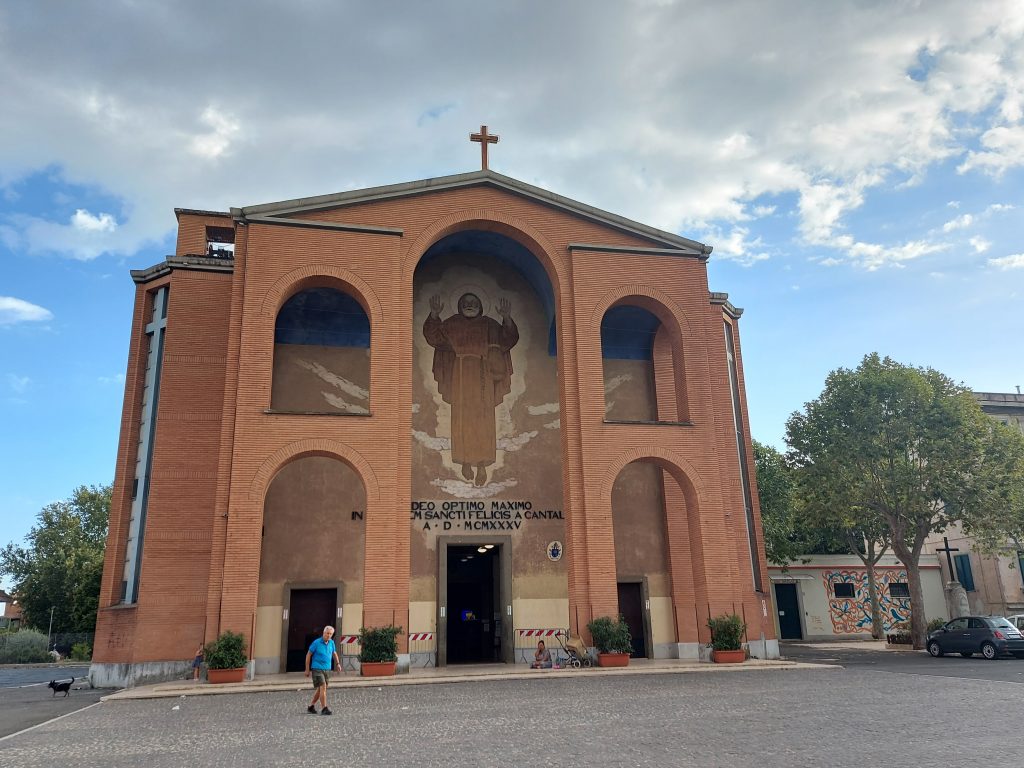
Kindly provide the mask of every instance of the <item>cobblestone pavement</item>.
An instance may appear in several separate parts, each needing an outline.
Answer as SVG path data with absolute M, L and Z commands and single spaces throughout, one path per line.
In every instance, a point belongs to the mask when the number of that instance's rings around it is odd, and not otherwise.
M 950 764 L 958 756 L 1006 761 L 1008 739 L 1019 728 L 1019 707 L 1008 704 L 1024 693 L 1019 684 L 888 673 L 858 668 L 772 671 L 723 675 L 667 675 L 519 680 L 341 690 L 330 693 L 334 717 L 306 715 L 309 691 L 105 703 L 0 742 L 0 765 L 53 766 L 55 749 L 72 756 L 77 766 L 268 766 L 272 765 L 401 766 L 679 766 L 774 766 L 879 765 L 910 760 L 916 764 Z

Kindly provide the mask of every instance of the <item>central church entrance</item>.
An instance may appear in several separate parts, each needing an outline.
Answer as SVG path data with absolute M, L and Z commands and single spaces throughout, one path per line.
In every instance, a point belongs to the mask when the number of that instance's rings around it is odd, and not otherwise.
M 512 662 L 511 569 L 508 540 L 492 540 L 452 537 L 441 543 L 439 583 L 439 665 Z

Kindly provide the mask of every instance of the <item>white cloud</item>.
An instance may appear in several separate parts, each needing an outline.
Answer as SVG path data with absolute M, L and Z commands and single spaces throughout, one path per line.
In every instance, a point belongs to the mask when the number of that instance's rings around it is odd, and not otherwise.
M 716 255 L 750 261 L 778 250 L 758 243 L 751 220 L 771 215 L 774 225 L 793 213 L 803 243 L 835 250 L 840 262 L 865 264 L 836 238 L 858 243 L 878 238 L 855 230 L 850 217 L 875 194 L 922 181 L 931 167 L 954 157 L 962 172 L 997 173 L 1024 162 L 1024 60 L 1024 7 L 1016 0 L 842 5 L 783 0 L 773 3 L 596 3 L 574 0 L 553 4 L 475 7 L 471 12 L 454 0 L 411 5 L 399 16 L 372 4 L 323 4 L 313 25 L 289 7 L 270 5 L 240 17 L 227 6 L 184 0 L 174 6 L 176 29 L 233 29 L 233 39 L 259 39 L 273 28 L 275 45 L 227 45 L 209 34 L 169 35 L 166 10 L 144 3 L 107 21 L 105 46 L 95 46 L 95 8 L 79 2 L 61 10 L 66 35 L 51 35 L 52 20 L 33 3 L 6 14 L 0 68 L 20 75 L 5 82 L 0 137 L 0 188 L 39 169 L 55 168 L 66 182 L 94 187 L 120 203 L 117 214 L 88 213 L 69 225 L 31 216 L 0 218 L 0 237 L 13 248 L 90 259 L 103 254 L 127 255 L 164 240 L 174 227 L 173 206 L 216 209 L 473 170 L 479 156 L 465 135 L 483 119 L 503 138 L 490 155 L 494 169 L 610 211 L 685 235 L 717 227 Z M 344 77 L 312 52 L 336 50 L 343 31 L 347 59 L 375 62 Z M 467 38 L 451 21 L 456 18 L 497 33 Z M 923 236 L 908 233 L 905 245 L 878 247 L 904 257 Z M 604 39 L 601 58 L 584 55 Z M 309 53 L 297 68 L 295 50 Z
M 189 152 L 205 159 L 215 159 L 220 157 L 228 151 L 235 136 L 239 133 L 240 125 L 236 119 L 213 106 L 209 106 L 203 112 L 200 118 L 201 122 L 211 129 L 206 132 L 192 137 L 189 143 Z
M 101 376 L 96 379 L 101 384 L 105 385 L 118 384 L 123 384 L 125 381 L 125 374 L 119 373 L 112 376 Z
M 1001 125 L 990 129 L 983 134 L 981 141 L 984 151 L 970 151 L 966 160 L 956 169 L 961 173 L 976 169 L 995 176 L 999 176 L 1009 169 L 1024 164 L 1024 126 L 1019 125 L 1009 126 Z
M 1004 204 L 997 203 L 987 206 L 985 213 L 987 214 L 1004 212 L 1014 210 L 1015 206 L 1011 204 Z
M 539 405 L 532 405 L 528 406 L 528 413 L 535 416 L 556 413 L 560 411 L 560 404 L 557 402 L 552 402 Z
M 27 390 L 32 380 L 26 376 L 18 376 L 14 374 L 7 374 L 7 380 L 10 387 L 16 394 L 24 394 Z
M 498 449 L 512 452 L 517 451 L 529 442 L 533 438 L 540 434 L 535 430 L 508 437 L 499 437 L 496 444 Z
M 48 310 L 42 307 L 14 297 L 0 296 L 0 326 L 9 325 L 25 322 L 44 322 L 53 319 L 53 314 Z
M 1003 257 L 988 259 L 988 265 L 1001 270 L 1020 269 L 1024 269 L 1024 253 L 1010 255 Z
M 758 237 L 748 241 L 750 231 L 748 227 L 736 226 L 731 229 L 727 236 L 716 230 L 709 231 L 705 239 L 714 244 L 714 252 L 718 258 L 724 258 L 735 261 L 745 266 L 749 266 L 757 262 L 768 259 L 769 255 L 763 249 L 762 239 Z
M 992 242 L 980 236 L 974 236 L 969 239 L 969 243 L 974 249 L 975 253 L 984 253 L 991 247 Z
M 75 229 L 85 232 L 113 232 L 117 227 L 117 222 L 111 214 L 102 212 L 99 216 L 95 216 L 85 209 L 77 209 L 75 213 L 71 218 L 71 226 Z
M 969 227 L 974 221 L 974 217 L 970 214 L 963 214 L 943 224 L 942 229 L 943 232 L 947 233 L 955 230 Z
M 948 249 L 948 245 L 919 240 L 909 241 L 899 245 L 887 246 L 879 244 L 856 241 L 850 235 L 841 235 L 830 240 L 828 244 L 840 250 L 846 256 L 846 261 L 871 271 L 887 266 L 903 266 L 905 262 Z M 829 257 L 818 262 L 826 266 L 836 266 L 845 260 L 835 257 Z

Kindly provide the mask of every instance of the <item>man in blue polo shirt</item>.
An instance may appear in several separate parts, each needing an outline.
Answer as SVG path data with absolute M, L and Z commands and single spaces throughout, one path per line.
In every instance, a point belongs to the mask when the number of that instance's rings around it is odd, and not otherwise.
M 316 705 L 318 699 L 322 704 L 321 715 L 332 715 L 331 711 L 327 705 L 327 694 L 328 680 L 332 666 L 332 659 L 340 669 L 341 663 L 336 651 L 336 647 L 332 638 L 335 630 L 329 625 L 324 627 L 322 637 L 318 638 L 311 643 L 305 659 L 305 677 L 311 677 L 315 690 L 314 696 L 306 711 L 312 714 L 317 714 Z

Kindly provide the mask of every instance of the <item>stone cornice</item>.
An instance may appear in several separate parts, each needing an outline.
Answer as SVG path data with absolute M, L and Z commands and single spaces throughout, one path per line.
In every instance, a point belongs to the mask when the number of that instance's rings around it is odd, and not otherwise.
M 135 270 L 130 271 L 131 277 L 136 284 L 146 283 L 164 276 L 175 270 L 190 270 L 232 273 L 234 264 L 233 260 L 195 255 L 186 255 L 182 256 L 168 256 L 164 261 L 145 269 Z

